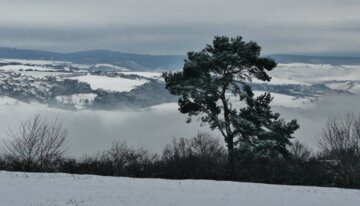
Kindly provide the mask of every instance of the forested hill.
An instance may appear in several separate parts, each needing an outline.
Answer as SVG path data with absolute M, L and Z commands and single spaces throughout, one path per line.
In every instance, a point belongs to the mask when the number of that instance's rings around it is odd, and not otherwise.
M 96 50 L 67 53 L 50 52 L 46 51 L 33 50 L 19 49 L 0 47 L 0 58 L 22 59 L 41 60 L 45 60 L 68 61 L 73 63 L 86 64 L 100 64 L 102 63 L 111 64 L 128 68 L 134 70 L 174 70 L 181 69 L 186 55 L 156 55 L 142 54 L 126 53 L 103 50 Z M 272 57 L 279 63 L 306 63 L 317 64 L 345 65 L 360 64 L 360 58 L 356 57 L 335 57 L 313 56 L 287 55 L 279 54 L 281 55 L 269 55 Z
M 175 55 L 155 55 L 139 54 L 125 53 L 103 50 L 99 50 L 85 51 L 70 53 L 62 53 L 32 50 L 17 49 L 0 47 L 0 58 L 22 59 L 41 60 L 45 60 L 68 61 L 73 63 L 86 64 L 100 64 L 102 63 L 111 64 L 124 67 L 135 70 L 160 70 L 177 69 L 181 68 L 184 60 L 185 56 Z

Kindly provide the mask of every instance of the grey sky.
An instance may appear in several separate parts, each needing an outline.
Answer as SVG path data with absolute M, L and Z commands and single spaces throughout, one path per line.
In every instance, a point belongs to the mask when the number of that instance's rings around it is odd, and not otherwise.
M 95 49 L 108 49 L 118 51 L 161 54 L 183 54 L 189 50 L 198 50 L 211 40 L 214 35 L 227 35 L 232 36 L 241 35 L 247 40 L 255 40 L 262 46 L 265 53 L 337 54 L 350 55 L 360 55 L 360 12 L 360 1 L 356 0 L 249 0 L 126 0 L 0 0 L 1 15 L 0 22 L 0 46 L 58 51 L 62 52 Z

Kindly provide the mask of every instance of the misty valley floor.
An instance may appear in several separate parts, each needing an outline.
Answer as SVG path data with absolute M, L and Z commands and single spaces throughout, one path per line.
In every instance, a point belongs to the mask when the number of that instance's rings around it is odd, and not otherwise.
M 279 206 L 283 205 L 300 206 L 308 205 L 321 206 L 352 206 L 357 205 L 360 199 L 360 190 L 296 186 L 288 186 L 233 182 L 201 180 L 175 180 L 153 179 L 143 179 L 119 177 L 108 177 L 85 175 L 34 173 L 10 172 L 0 171 L 0 205 L 12 206 L 29 205 L 48 205 L 52 206 L 59 205 L 101 205 L 114 206 L 125 205 L 129 206 L 134 205 L 150 205 L 157 206 L 180 205 L 193 206 L 204 205 L 209 206 L 222 205 L 271 206 Z

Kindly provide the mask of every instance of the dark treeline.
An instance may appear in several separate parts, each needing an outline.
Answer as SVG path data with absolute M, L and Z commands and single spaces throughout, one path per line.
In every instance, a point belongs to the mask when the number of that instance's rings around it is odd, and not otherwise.
M 200 133 L 191 139 L 180 138 L 175 140 L 164 148 L 161 155 L 152 153 L 142 148 L 134 148 L 129 146 L 124 142 L 114 142 L 110 148 L 95 156 L 91 156 L 80 159 L 66 158 L 58 154 L 56 158 L 50 159 L 45 163 L 35 162 L 31 158 L 26 160 L 10 154 L 3 155 L 0 160 L 0 170 L 35 172 L 59 172 L 77 174 L 89 174 L 111 176 L 120 176 L 150 178 L 185 179 L 200 179 L 229 180 L 227 174 L 227 156 L 226 149 L 218 139 L 204 133 Z M 230 180 L 240 181 L 266 183 L 298 185 L 329 186 L 352 188 L 360 188 L 360 168 L 359 153 L 351 149 L 338 152 L 324 150 L 314 156 L 310 150 L 299 142 L 295 142 L 289 149 L 290 153 L 289 157 L 260 155 L 243 148 L 236 151 L 236 176 Z M 346 157 L 344 160 L 339 157 Z M 337 159 L 334 155 L 339 155 Z

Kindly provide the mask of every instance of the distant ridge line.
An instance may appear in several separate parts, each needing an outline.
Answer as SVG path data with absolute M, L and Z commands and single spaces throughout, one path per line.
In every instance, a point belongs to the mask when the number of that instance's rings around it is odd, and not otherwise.
M 11 48 L 5 47 L 0 47 L 0 58 L 26 59 L 37 60 L 70 61 L 69 62 L 84 64 L 97 64 L 106 63 L 124 67 L 134 70 L 140 70 L 144 71 L 153 70 L 173 70 L 182 68 L 186 55 L 156 55 L 146 54 L 126 53 L 114 51 L 102 50 L 94 50 L 65 53 L 36 50 Z M 299 63 L 320 64 L 343 65 L 351 65 L 360 64 L 360 57 L 314 56 L 283 54 L 268 55 L 273 58 L 279 63 Z

